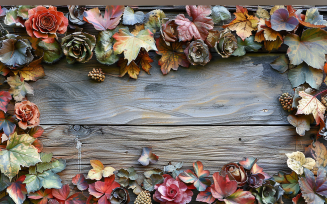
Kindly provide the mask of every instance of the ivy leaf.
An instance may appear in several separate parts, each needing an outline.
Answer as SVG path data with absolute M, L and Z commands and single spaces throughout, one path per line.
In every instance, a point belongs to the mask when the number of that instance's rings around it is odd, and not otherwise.
M 0 192 L 6 189 L 11 183 L 8 177 L 7 177 L 2 173 L 0 173 Z
M 120 59 L 119 58 L 115 53 L 114 55 L 113 44 L 113 32 L 111 31 L 102 31 L 98 33 L 95 50 L 95 54 L 98 61 L 102 64 L 111 65 L 118 61 Z
M 118 65 L 120 68 L 120 75 L 118 76 L 122 77 L 127 73 L 132 78 L 137 79 L 138 74 L 139 76 L 140 69 L 137 64 L 133 60 L 129 65 L 127 60 L 123 58 L 122 58 L 118 61 Z
M 86 197 L 82 194 L 84 193 L 76 193 L 70 196 L 69 197 L 70 191 L 70 189 L 68 184 L 64 185 L 63 185 L 61 189 L 52 189 L 52 194 L 60 204 L 82 204 L 86 203 Z
M 141 11 L 135 12 L 134 14 L 134 10 L 131 8 L 127 6 L 126 6 L 124 11 L 123 18 L 123 24 L 126 25 L 132 25 L 139 24 L 143 23 L 145 16 L 143 12 Z
M 233 31 L 236 31 L 236 34 L 243 40 L 252 35 L 252 31 L 257 30 L 257 25 L 258 21 L 259 21 L 257 17 L 253 16 L 248 14 L 248 10 L 246 8 L 237 5 L 236 8 L 236 12 L 233 14 L 235 15 L 235 19 L 227 25 L 224 25 L 223 28 L 228 28 Z
M 157 54 L 162 55 L 158 63 L 161 67 L 161 70 L 163 74 L 167 74 L 169 73 L 171 69 L 176 70 L 178 69 L 179 65 L 183 66 L 184 67 L 189 67 L 190 64 L 184 52 L 183 46 L 186 44 L 182 42 L 171 42 L 169 47 L 161 37 L 156 40 L 156 44 L 158 49 Z
M 203 202 L 210 204 L 214 202 L 215 200 L 215 199 L 212 195 L 211 191 L 211 187 L 209 187 L 204 191 L 199 192 L 199 193 L 196 198 L 196 201 Z
M 15 117 L 13 116 L 7 115 L 3 113 L 5 112 L 0 111 L 0 130 L 4 130 L 2 131 L 4 132 L 6 136 L 8 136 L 14 131 L 16 126 L 15 121 Z
M 208 30 L 212 30 L 214 25 L 213 21 L 210 17 L 206 17 L 211 14 L 211 6 L 209 5 L 197 5 L 199 6 L 191 5 L 186 5 L 186 10 L 189 16 L 193 18 L 193 22 L 191 21 L 182 14 L 177 15 L 175 19 L 175 23 L 179 26 L 177 28 L 179 40 L 182 41 L 190 41 L 194 38 L 196 40 L 201 38 L 204 42 L 209 34 Z
M 7 106 L 10 101 L 12 98 L 10 93 L 6 91 L 0 91 L 0 110 L 4 111 L 6 114 L 7 110 Z
M 302 193 L 299 194 L 295 197 L 292 199 L 293 204 L 306 204 L 306 203 L 303 197 L 302 198 Z
M 292 87 L 296 87 L 305 83 L 308 83 L 311 87 L 315 89 L 319 89 L 320 86 L 323 81 L 323 71 L 321 70 L 315 69 L 309 66 L 305 63 L 303 63 L 291 69 L 290 70 L 288 73 L 288 78 L 292 85 Z
M 141 48 L 143 48 L 147 51 L 152 50 L 158 51 L 154 42 L 153 34 L 149 29 L 140 31 L 136 36 L 135 36 L 125 29 L 121 29 L 116 33 L 112 36 L 118 41 L 113 46 L 115 55 L 116 54 L 120 54 L 124 51 L 124 56 L 128 61 L 128 65 L 134 60 L 136 59 Z
M 231 19 L 231 14 L 228 10 L 228 9 L 223 6 L 214 6 L 212 9 L 211 17 L 214 23 L 217 24 L 222 21 L 225 21 Z
M 52 189 L 47 189 L 43 190 L 40 190 L 34 193 L 32 193 L 28 194 L 28 198 L 30 199 L 39 200 L 38 203 L 39 204 L 47 204 L 49 199 L 52 199 L 53 197 L 52 193 Z
M 314 7 L 307 10 L 306 13 L 304 21 L 301 20 L 303 19 L 299 19 L 300 23 L 305 26 L 307 27 L 316 28 L 323 28 L 327 26 L 327 21 L 325 20 L 323 20 L 323 15 L 320 15 L 318 8 L 317 8 Z
M 320 166 L 325 167 L 327 166 L 327 152 L 326 148 L 324 144 L 318 141 L 317 141 L 313 144 L 315 145 L 311 144 L 307 147 L 305 147 L 305 155 L 306 157 L 310 157 L 316 160 L 316 164 L 314 167 L 313 171 L 316 175 L 318 169 Z
M 292 31 L 297 27 L 299 23 L 298 19 L 294 16 L 290 16 L 289 12 L 288 10 L 284 8 L 280 8 L 273 13 L 271 17 L 271 21 L 272 29 L 276 31 L 280 31 L 284 30 L 288 31 Z
M 318 170 L 317 174 L 317 178 L 315 178 L 313 172 L 305 168 L 304 167 L 305 177 L 301 177 L 299 180 L 299 183 L 301 190 L 302 195 L 307 203 L 312 204 L 324 204 L 324 199 L 319 196 L 327 197 L 327 182 L 326 171 L 327 170 L 322 167 L 321 166 Z
M 138 158 L 138 162 L 144 166 L 148 166 L 150 163 L 154 164 L 158 161 L 159 157 L 156 155 L 152 153 L 152 148 L 150 147 L 144 147 L 142 151 L 142 153 L 139 159 Z
M 87 190 L 89 186 L 85 179 L 84 175 L 82 174 L 77 174 L 74 178 L 73 176 L 72 183 L 77 186 L 78 189 L 82 191 Z
M 254 41 L 254 36 L 251 36 L 243 40 L 239 37 L 237 37 L 237 41 L 238 47 L 233 53 L 232 55 L 235 56 L 242 56 L 246 54 L 246 51 L 255 52 L 257 52 L 262 46 L 261 44 Z
M 95 180 L 99 180 L 103 177 L 108 177 L 112 176 L 115 169 L 111 167 L 104 167 L 104 166 L 101 161 L 97 160 L 91 160 L 90 162 L 93 169 L 91 169 L 88 173 L 88 174 L 87 178 L 90 179 Z
M 281 73 L 283 73 L 287 71 L 289 67 L 289 61 L 286 55 L 284 55 L 286 54 L 282 55 L 277 58 L 271 63 L 270 64 L 272 68 L 280 72 Z
M 19 135 L 15 132 L 16 133 L 12 134 L 10 139 L 7 143 L 6 149 L 0 151 L 0 157 L 1 161 L 0 168 L 1 172 L 5 174 L 10 180 L 17 175 L 20 169 L 20 166 L 28 167 L 36 164 L 41 161 L 40 156 L 36 148 L 30 144 L 36 140 L 27 134 Z
M 15 74 L 16 75 L 19 73 L 21 77 L 23 77 L 25 81 L 30 81 L 28 80 L 36 81 L 41 78 L 45 76 L 45 74 L 43 66 L 41 65 L 42 59 L 42 57 L 33 61 L 29 64 L 23 68 L 18 70 L 13 71 Z
M 309 131 L 310 129 L 310 123 L 312 122 L 312 118 L 311 116 L 303 115 L 289 115 L 287 118 L 288 122 L 295 127 L 296 127 L 296 131 L 300 136 L 304 136 L 305 135 L 305 131 Z
M 62 50 L 61 47 L 60 43 L 56 40 L 55 41 L 51 43 L 47 43 L 43 41 L 40 41 L 38 44 L 39 47 L 43 49 L 44 54 L 43 57 L 43 62 L 50 64 L 52 64 L 60 60 L 63 55 L 64 55 Z
M 22 182 L 24 181 L 25 177 L 24 175 L 20 177 L 7 188 L 7 192 L 9 195 L 13 200 L 16 204 L 21 204 L 25 201 L 26 197 L 26 190 L 25 186 Z
M 26 94 L 34 94 L 34 93 L 33 89 L 28 83 L 24 82 L 24 78 L 17 75 L 13 76 L 11 76 L 7 78 L 7 81 L 11 88 L 10 87 L 9 93 L 11 93 L 12 94 L 15 101 L 18 102 L 22 101 Z
M 290 60 L 291 64 L 298 65 L 305 61 L 308 65 L 318 69 L 323 69 L 325 60 L 325 54 L 327 54 L 327 32 L 318 28 L 310 28 L 303 32 L 301 37 L 295 34 L 289 34 L 284 38 L 284 43 L 289 46 L 287 53 Z
M 24 22 L 23 18 L 18 16 L 17 13 L 18 15 L 17 10 L 17 8 L 12 8 L 6 12 L 6 17 L 5 15 L 4 23 L 9 26 L 24 27 Z
M 208 177 L 210 173 L 210 171 L 202 169 L 204 168 L 202 162 L 198 161 L 194 163 L 193 162 L 194 171 L 195 169 L 195 174 L 190 170 L 189 169 L 183 172 L 178 176 L 183 182 L 188 183 L 193 183 L 197 190 L 200 191 L 204 191 L 208 188 L 207 187 L 211 185 L 211 181 L 205 177 Z
M 157 10 L 153 10 L 146 14 L 145 21 L 145 27 L 146 29 L 150 29 L 150 31 L 154 33 L 158 30 L 159 30 L 162 25 L 162 22 L 165 17 L 166 19 L 166 17 L 165 13 L 161 10 L 159 9 L 155 9 Z
M 315 97 L 311 95 L 304 92 L 305 91 L 300 91 L 299 94 L 302 98 L 299 102 L 298 109 L 296 114 L 303 114 L 307 115 L 312 114 L 318 126 L 321 120 L 323 123 L 324 119 L 324 114 L 326 110 L 326 107 Z

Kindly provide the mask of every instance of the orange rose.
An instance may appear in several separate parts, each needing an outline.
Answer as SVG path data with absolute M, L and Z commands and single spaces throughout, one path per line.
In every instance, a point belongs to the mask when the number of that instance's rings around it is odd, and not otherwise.
M 29 10 L 28 13 L 28 19 L 25 23 L 26 30 L 29 36 L 36 38 L 41 38 L 46 42 L 53 42 L 56 37 L 56 33 L 63 34 L 67 31 L 68 22 L 68 19 L 66 18 L 62 12 L 57 11 L 57 7 L 50 6 L 49 9 L 46 8 L 42 6 L 37 6 L 37 7 Z
M 18 122 L 19 127 L 23 129 L 25 129 L 28 127 L 32 128 L 33 127 L 39 125 L 40 121 L 39 119 L 40 115 L 40 113 L 38 107 L 33 103 L 29 101 L 23 101 L 20 103 L 16 103 L 15 106 L 15 114 L 17 119 L 21 121 Z

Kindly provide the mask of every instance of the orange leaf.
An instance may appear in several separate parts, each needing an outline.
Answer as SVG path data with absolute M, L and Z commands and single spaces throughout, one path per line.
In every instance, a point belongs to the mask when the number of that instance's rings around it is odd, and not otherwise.
M 150 57 L 148 53 L 149 52 L 147 52 L 142 48 L 139 54 L 137 59 L 135 60 L 137 63 L 143 70 L 149 74 L 151 73 L 149 72 L 152 66 L 150 63 L 154 62 L 153 61 Z
M 134 60 L 129 64 L 128 65 L 128 60 L 124 59 L 125 58 L 120 58 L 119 62 L 118 60 L 118 65 L 120 68 L 120 77 L 122 77 L 127 73 L 132 78 L 137 79 L 138 74 L 139 76 L 140 69 L 137 64 L 136 64 Z
M 21 77 L 23 77 L 25 81 L 30 81 L 28 80 L 36 81 L 40 78 L 44 77 L 45 75 L 44 69 L 41 63 L 42 61 L 42 57 L 33 61 L 29 64 L 23 68 L 22 69 L 13 71 L 16 76 L 19 73 Z

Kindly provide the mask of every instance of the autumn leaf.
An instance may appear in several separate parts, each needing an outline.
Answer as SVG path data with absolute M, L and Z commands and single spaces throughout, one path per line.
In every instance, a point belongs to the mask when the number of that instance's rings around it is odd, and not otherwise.
M 154 33 L 158 30 L 159 30 L 162 25 L 164 17 L 165 19 L 166 17 L 165 13 L 161 10 L 159 9 L 155 9 L 146 14 L 145 19 L 145 20 L 144 24 L 146 29 L 150 29 L 150 31 Z
M 271 67 L 281 73 L 283 73 L 287 71 L 289 67 L 289 60 L 285 54 L 282 55 L 277 58 L 271 63 L 270 62 Z
M 7 81 L 11 88 L 10 87 L 9 93 L 13 95 L 14 100 L 17 102 L 19 102 L 23 100 L 24 97 L 25 99 L 26 94 L 34 94 L 33 88 L 28 84 L 29 83 L 24 82 L 24 78 L 17 75 L 13 76 L 11 76 L 7 78 Z
M 300 91 L 299 94 L 302 98 L 298 103 L 299 103 L 297 113 L 295 114 L 303 114 L 307 115 L 312 114 L 318 126 L 321 120 L 323 123 L 324 119 L 324 116 L 326 108 L 317 98 L 311 95 L 304 92 L 305 91 Z
M 246 54 L 246 51 L 253 52 L 257 52 L 262 46 L 261 44 L 254 41 L 254 36 L 251 36 L 243 40 L 239 37 L 237 37 L 237 45 L 238 45 L 236 50 L 231 54 L 234 56 L 242 56 Z
M 280 183 L 282 187 L 285 192 L 284 197 L 289 198 L 296 196 L 300 190 L 299 183 L 299 178 L 297 174 L 293 170 L 291 174 L 286 174 L 282 172 L 278 172 L 278 174 L 273 176 L 276 182 Z
M 90 179 L 95 180 L 99 180 L 103 177 L 109 177 L 114 174 L 112 173 L 116 170 L 114 168 L 110 167 L 104 167 L 104 166 L 101 161 L 97 160 L 91 160 L 90 162 L 93 169 L 91 169 L 88 173 L 88 174 L 87 178 Z
M 26 197 L 26 190 L 25 185 L 21 182 L 23 182 L 25 178 L 24 174 L 23 176 L 21 176 L 14 182 L 8 187 L 6 191 L 16 204 L 21 204 L 25 201 Z
M 140 24 L 142 25 L 135 25 L 135 29 L 130 33 L 133 34 L 135 36 L 142 30 L 146 29 L 145 28 L 144 24 Z
M 294 16 L 290 16 L 289 12 L 288 10 L 284 8 L 280 8 L 273 13 L 271 17 L 271 28 L 276 31 L 280 31 L 284 30 L 288 31 L 292 31 L 297 27 L 299 23 L 298 19 Z
M 310 125 L 312 118 L 311 116 L 301 115 L 289 115 L 287 118 L 288 122 L 295 127 L 296 127 L 296 131 L 300 136 L 304 136 L 305 135 L 305 131 L 309 131 L 310 129 Z
M 264 47 L 267 51 L 271 52 L 272 50 L 276 50 L 280 48 L 283 43 L 283 41 L 281 37 L 280 39 L 279 35 L 275 41 L 264 41 Z
M 29 64 L 23 68 L 18 70 L 13 71 L 16 76 L 19 73 L 21 77 L 23 77 L 25 81 L 30 81 L 28 80 L 36 81 L 41 78 L 45 76 L 44 68 L 43 67 L 41 63 L 42 61 L 42 57 L 33 61 Z
M 149 29 L 140 31 L 136 36 L 135 36 L 125 29 L 120 29 L 119 32 L 115 33 L 112 37 L 117 40 L 113 47 L 115 54 L 120 54 L 124 51 L 124 56 L 128 61 L 127 65 L 129 65 L 132 61 L 136 59 L 138 55 L 141 48 L 143 48 L 147 51 L 153 50 L 157 51 L 156 45 L 155 45 L 154 41 L 153 34 Z
M 258 7 L 258 8 L 255 15 L 260 19 L 261 18 L 267 20 L 271 19 L 270 18 L 270 15 L 268 11 L 265 9 L 259 6 Z
M 28 134 L 33 137 L 36 138 L 41 137 L 44 131 L 44 130 L 41 126 L 37 126 L 35 127 L 30 129 Z
M 17 7 L 13 7 L 8 10 L 7 11 L 5 16 L 4 23 L 5 24 L 8 26 L 24 27 L 24 22 L 23 18 L 17 15 L 18 14 L 17 12 L 18 8 Z
M 154 62 L 153 61 L 150 57 L 148 53 L 149 52 L 147 52 L 143 49 L 141 49 L 141 50 L 136 60 L 135 60 L 138 65 L 146 72 L 149 74 L 150 74 L 150 70 L 152 66 L 150 63 Z
M 0 16 L 2 16 L 6 15 L 6 12 L 9 11 L 5 8 L 1 8 L 1 5 L 0 8 Z
M 316 174 L 318 168 L 321 167 L 319 166 L 326 167 L 327 165 L 327 152 L 326 148 L 324 144 L 318 141 L 317 141 L 313 144 L 311 144 L 307 147 L 305 147 L 305 155 L 306 157 L 310 157 L 317 161 L 316 162 L 316 163 L 313 170 Z
M 205 191 L 207 188 L 207 187 L 211 185 L 211 181 L 205 177 L 207 177 L 210 175 L 210 171 L 206 170 L 203 169 L 203 165 L 202 162 L 198 161 L 194 163 L 193 162 L 194 171 L 195 169 L 195 174 L 190 170 L 189 169 L 179 174 L 179 176 L 178 176 L 183 182 L 188 183 L 193 183 L 197 190 L 201 192 L 201 191 Z
M 0 74 L 4 76 L 5 76 L 10 73 L 11 70 L 6 66 L 2 63 L 0 61 Z
M 327 21 L 325 20 L 323 20 L 323 15 L 320 15 L 318 8 L 313 7 L 313 8 L 308 9 L 305 16 L 304 21 L 301 19 L 299 19 L 299 22 L 303 25 L 307 27 L 316 28 L 323 28 L 327 26 Z
M 139 76 L 140 69 L 138 65 L 136 64 L 134 60 L 129 64 L 128 65 L 128 60 L 122 58 L 118 61 L 118 65 L 120 68 L 120 77 L 122 77 L 127 73 L 132 78 L 137 79 L 138 74 Z
M 159 158 L 158 156 L 152 153 L 152 148 L 150 147 L 144 147 L 142 151 L 142 153 L 139 159 L 138 158 L 138 162 L 144 166 L 146 166 L 150 164 L 151 163 L 153 164 L 157 162 Z
M 105 178 L 105 180 L 104 182 L 100 181 L 98 181 L 89 185 L 89 189 L 88 190 L 90 194 L 98 199 L 99 199 L 98 202 L 100 204 L 107 204 L 108 203 L 108 199 L 110 199 L 111 193 L 115 188 L 120 187 L 119 182 L 118 184 L 115 180 L 115 175 L 110 176 L 112 177 Z
M 38 47 L 42 49 L 43 51 L 43 62 L 50 64 L 52 64 L 60 60 L 63 55 L 64 57 L 64 54 L 61 47 L 60 43 L 56 40 L 53 40 L 55 41 L 51 43 L 47 43 L 43 41 L 38 42 Z
M 309 66 L 305 63 L 303 63 L 291 69 L 290 70 L 288 73 L 288 78 L 294 88 L 305 83 L 308 83 L 311 87 L 315 89 L 319 89 L 323 81 L 323 71 L 318 69 L 315 69 Z
M 84 16 L 89 23 L 93 24 L 94 28 L 97 30 L 101 30 L 114 29 L 119 23 L 125 7 L 122 5 L 107 5 L 105 9 L 105 13 L 103 18 L 100 11 L 97 7 L 84 12 Z
M 299 65 L 304 61 L 310 66 L 317 69 L 323 69 L 325 61 L 325 54 L 327 54 L 327 32 L 318 28 L 310 28 L 303 32 L 301 37 L 295 34 L 288 34 L 284 39 L 284 43 L 289 46 L 287 53 L 290 60 L 291 64 L 295 65 Z
M 186 5 L 186 10 L 189 16 L 192 17 L 193 21 L 191 21 L 182 14 L 177 15 L 175 19 L 175 23 L 179 26 L 177 28 L 179 40 L 182 41 L 191 41 L 194 37 L 194 40 L 201 39 L 205 41 L 209 33 L 208 30 L 212 30 L 214 25 L 213 21 L 210 17 L 206 17 L 211 14 L 211 6 L 209 5 L 197 5 L 199 6 L 191 5 Z
M 271 22 L 263 19 L 260 19 L 259 23 L 258 24 L 258 30 L 255 36 L 255 41 L 260 42 L 264 41 L 262 40 L 271 41 L 276 41 L 278 37 L 281 39 L 283 39 L 282 35 L 277 31 L 276 31 L 273 29 L 272 28 Z
M 15 121 L 15 117 L 4 113 L 5 112 L 0 111 L 0 130 L 3 130 L 4 134 L 9 137 L 11 133 L 15 130 L 16 126 Z
M 131 8 L 127 6 L 126 6 L 124 11 L 123 18 L 123 24 L 126 25 L 132 25 L 139 24 L 143 23 L 145 16 L 143 12 L 142 11 L 138 11 L 134 13 L 134 10 Z
M 6 91 L 0 91 L 0 110 L 4 111 L 6 114 L 7 110 L 7 106 L 10 101 L 12 98 L 10 93 Z
M 89 185 L 85 179 L 84 175 L 82 174 L 77 174 L 74 178 L 73 176 L 72 182 L 75 186 L 76 185 L 79 190 L 83 191 L 88 189 Z
M 30 199 L 39 200 L 37 204 L 46 204 L 48 203 L 48 199 L 52 199 L 53 197 L 52 193 L 52 189 L 44 189 L 46 190 L 41 190 L 28 194 L 28 198 Z
M 211 191 L 211 187 L 209 187 L 204 191 L 199 192 L 199 193 L 196 198 L 196 201 L 203 202 L 210 204 L 214 202 L 215 200 L 215 199 L 212 195 Z
M 183 66 L 184 67 L 189 67 L 190 64 L 184 52 L 183 46 L 186 44 L 182 42 L 171 42 L 169 47 L 161 37 L 156 40 L 156 44 L 158 49 L 157 54 L 162 55 L 158 63 L 161 67 L 161 70 L 163 74 L 167 74 L 169 73 L 171 69 L 176 70 L 178 69 L 179 65 Z
M 73 194 L 74 195 L 69 196 L 70 192 L 70 189 L 68 184 L 64 185 L 63 186 L 61 189 L 52 189 L 52 194 L 60 204 L 82 204 L 86 203 L 86 197 L 81 192 Z
M 293 204 L 306 204 L 306 203 L 303 197 L 302 198 L 302 193 L 299 194 L 295 197 L 292 199 Z
M 236 31 L 236 34 L 243 40 L 252 35 L 252 31 L 257 30 L 257 26 L 259 19 L 256 17 L 248 14 L 248 10 L 246 8 L 237 5 L 236 8 L 236 12 L 234 13 L 235 17 L 235 19 L 227 25 L 224 25 L 223 28 L 228 28 L 233 31 Z

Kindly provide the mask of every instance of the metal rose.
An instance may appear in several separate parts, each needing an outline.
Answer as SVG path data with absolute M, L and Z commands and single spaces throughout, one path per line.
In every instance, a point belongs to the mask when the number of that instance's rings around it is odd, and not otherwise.
M 62 43 L 61 43 L 63 51 L 66 56 L 67 61 L 70 65 L 71 64 L 75 63 L 76 61 L 79 62 L 84 63 L 91 59 L 93 55 L 93 50 L 95 46 L 96 40 L 95 36 L 87 33 L 79 32 L 75 32 L 63 38 L 62 39 Z
M 244 186 L 247 182 L 247 180 L 248 178 L 244 168 L 242 168 L 244 167 L 235 163 L 228 163 L 222 167 L 221 174 L 224 176 L 228 175 L 229 179 L 231 180 L 235 180 L 237 183 L 239 187 Z
M 262 186 L 263 183 L 265 179 L 265 176 L 263 174 L 259 173 L 255 174 L 252 174 L 248 176 L 248 185 L 252 188 L 257 188 L 261 186 Z
M 262 186 L 254 190 L 253 190 L 252 194 L 255 196 L 258 203 L 259 204 L 281 204 L 283 203 L 282 198 L 284 191 L 280 185 L 280 184 L 275 181 L 272 179 L 267 179 L 269 180 L 265 180 Z
M 18 123 L 19 127 L 23 129 L 35 127 L 35 126 L 39 125 L 40 121 L 39 119 L 40 115 L 40 113 L 38 107 L 33 103 L 29 101 L 23 101 L 19 103 L 16 103 L 15 106 L 15 113 L 16 117 L 19 121 Z
M 169 20 L 166 18 L 164 18 L 163 21 L 167 21 L 166 22 L 162 24 L 161 29 L 161 33 L 163 38 L 169 47 L 170 43 L 168 42 L 175 42 L 178 38 L 177 25 L 174 20 Z
M 36 38 L 41 38 L 45 41 L 50 43 L 53 42 L 57 35 L 57 33 L 60 34 L 64 34 L 67 30 L 68 23 L 68 19 L 66 18 L 62 12 L 57 11 L 57 7 L 51 6 L 47 9 L 46 7 L 40 6 L 35 7 L 37 8 L 29 9 L 28 12 L 28 19 L 25 23 L 26 30 L 29 36 Z
M 220 54 L 223 58 L 227 58 L 238 48 L 237 41 L 236 37 L 233 35 L 229 29 L 226 29 L 222 32 L 221 32 L 219 40 L 216 42 L 215 46 L 214 46 L 218 54 Z
M 211 57 L 211 55 L 208 47 L 204 42 L 203 40 L 199 39 L 198 40 L 192 41 L 187 47 L 184 51 L 185 55 L 186 55 L 189 62 L 193 65 L 200 65 L 204 66 L 205 65 L 210 61 Z
M 65 15 L 69 21 L 69 23 L 77 25 L 82 25 L 86 23 L 83 19 L 83 14 L 86 9 L 84 5 L 67 5 L 69 12 Z M 69 25 L 72 27 L 74 26 Z
M 24 67 L 24 66 L 32 61 L 34 57 L 32 53 L 32 48 L 31 44 L 28 39 L 24 39 L 21 37 L 17 35 L 12 34 L 8 34 L 3 37 L 0 38 L 0 61 L 11 69 L 16 69 Z
M 130 197 L 128 192 L 125 188 L 119 187 L 113 190 L 111 194 L 110 199 L 111 204 L 126 204 L 130 202 Z

